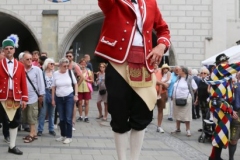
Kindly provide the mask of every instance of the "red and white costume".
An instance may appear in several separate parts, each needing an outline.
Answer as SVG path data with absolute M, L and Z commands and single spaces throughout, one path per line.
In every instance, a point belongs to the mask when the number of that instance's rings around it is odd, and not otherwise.
M 25 70 L 23 64 L 14 59 L 14 64 L 12 80 L 12 85 L 13 95 L 14 101 L 19 101 L 23 100 L 24 101 L 28 101 L 28 93 L 26 79 Z M 8 96 L 9 88 L 9 79 L 11 78 L 9 75 L 6 59 L 4 59 L 0 61 L 0 101 L 4 101 L 7 100 Z
M 96 49 L 95 54 L 111 61 L 118 63 L 124 63 L 128 56 L 129 50 L 132 44 L 135 33 L 137 28 L 136 25 L 137 22 L 135 9 L 133 5 L 130 0 L 98 0 L 99 5 L 103 12 L 105 16 L 105 20 L 103 24 L 99 42 Z M 170 37 L 168 27 L 166 23 L 162 18 L 159 8 L 157 7 L 156 0 L 138 0 L 140 10 L 143 24 L 142 29 L 143 41 L 145 54 L 145 58 L 151 51 L 152 49 L 152 27 L 156 32 L 157 40 L 157 44 L 164 43 L 168 48 L 170 45 Z M 153 73 L 153 66 L 149 65 L 151 59 L 147 62 L 146 60 L 146 65 L 149 71 Z

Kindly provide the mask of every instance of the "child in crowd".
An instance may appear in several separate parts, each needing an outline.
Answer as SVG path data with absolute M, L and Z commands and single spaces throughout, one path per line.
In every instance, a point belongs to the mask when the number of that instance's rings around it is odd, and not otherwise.
M 162 82 L 164 83 L 168 83 L 169 85 L 171 80 L 171 76 L 170 67 L 167 65 L 169 64 L 163 64 L 161 68 L 162 70 Z M 161 99 L 162 88 L 163 87 L 159 86 L 159 90 L 157 92 L 157 99 Z

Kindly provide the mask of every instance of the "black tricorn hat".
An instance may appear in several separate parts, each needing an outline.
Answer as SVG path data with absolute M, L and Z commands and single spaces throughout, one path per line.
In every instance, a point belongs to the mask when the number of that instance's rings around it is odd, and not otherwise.
M 228 57 L 223 53 L 217 56 L 215 61 L 216 65 L 218 65 L 222 62 L 226 61 L 230 58 Z

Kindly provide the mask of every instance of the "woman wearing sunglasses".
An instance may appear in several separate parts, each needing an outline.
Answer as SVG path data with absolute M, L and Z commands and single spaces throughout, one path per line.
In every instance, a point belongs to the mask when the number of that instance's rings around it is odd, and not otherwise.
M 202 120 L 206 119 L 207 118 L 206 115 L 207 111 L 209 107 L 208 103 L 210 103 L 207 100 L 209 96 L 208 88 L 208 84 L 205 83 L 205 79 L 207 79 L 209 75 L 209 71 L 206 67 L 202 67 L 204 68 L 201 68 L 200 73 L 200 82 L 198 84 L 198 92 L 197 92 L 198 94 L 195 101 L 195 105 L 198 104 L 200 109 L 201 109 L 202 116 Z M 199 129 L 199 131 L 202 131 L 202 129 Z
M 74 104 L 78 99 L 78 94 L 77 92 L 78 88 L 76 79 L 72 70 L 68 70 L 69 64 L 69 60 L 65 58 L 61 58 L 59 62 L 59 70 L 55 71 L 53 75 L 54 78 L 52 88 L 52 104 L 53 106 L 57 106 L 57 109 L 59 114 L 60 124 L 61 136 L 55 140 L 58 141 L 63 141 L 64 145 L 72 142 L 72 118 L 73 114 Z
M 48 114 L 48 124 L 49 134 L 53 136 L 56 136 L 56 134 L 54 131 L 54 120 L 55 106 L 52 105 L 52 88 L 53 80 L 54 64 L 54 60 L 50 58 L 47 58 L 44 62 L 42 66 L 43 70 L 44 79 L 45 83 L 45 93 L 43 102 L 43 106 L 40 110 L 40 112 L 38 120 L 38 131 L 37 135 L 40 136 L 41 136 L 44 128 L 44 124 L 46 115 L 47 112 Z

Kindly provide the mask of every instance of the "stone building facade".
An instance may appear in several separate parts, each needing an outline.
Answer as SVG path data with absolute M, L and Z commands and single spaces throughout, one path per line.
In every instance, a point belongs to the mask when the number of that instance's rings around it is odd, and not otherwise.
M 29 50 L 38 49 L 49 53 L 50 57 L 57 59 L 63 56 L 69 48 L 73 48 L 78 58 L 87 53 L 92 56 L 98 39 L 104 17 L 99 9 L 97 0 L 73 0 L 63 3 L 53 3 L 46 0 L 0 0 L 0 28 L 2 32 L 0 38 L 3 39 L 14 31 L 20 34 L 20 39 L 25 41 L 21 43 L 26 43 L 22 49 L 26 50 L 31 44 L 37 46 Z M 240 7 L 239 0 L 177 0 L 156 0 L 164 18 L 169 25 L 171 33 L 171 41 L 172 45 L 169 54 L 169 58 L 170 65 L 184 65 L 192 67 L 201 67 L 201 61 L 225 49 L 234 45 L 236 41 L 240 39 L 240 20 L 239 9 Z M 26 38 L 27 35 L 32 38 Z M 24 32 L 19 29 L 23 28 Z M 6 27 L 4 24 L 8 24 Z

